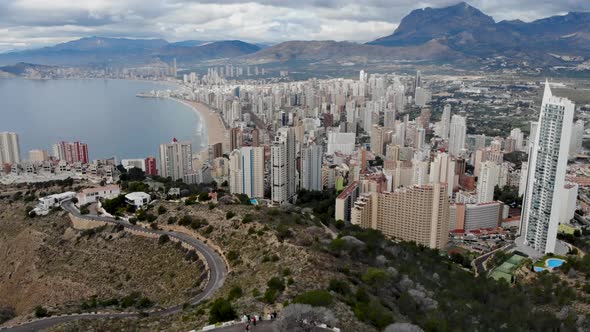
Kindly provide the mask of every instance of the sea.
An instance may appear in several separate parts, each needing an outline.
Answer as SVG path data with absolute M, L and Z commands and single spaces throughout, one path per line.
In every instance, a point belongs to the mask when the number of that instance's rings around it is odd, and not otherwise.
M 171 142 L 175 138 L 180 141 L 192 141 L 193 154 L 203 149 L 207 143 L 206 131 L 199 116 L 188 106 L 176 101 L 168 99 L 136 97 L 138 93 L 147 91 L 173 89 L 174 85 L 144 81 L 104 79 L 52 80 L 0 79 L 0 131 L 12 131 L 18 134 L 22 159 L 28 160 L 28 150 L 43 149 L 51 153 L 53 144 L 62 141 L 79 141 L 88 144 L 89 156 L 91 160 L 115 156 L 117 160 L 153 156 L 158 157 L 159 144 Z

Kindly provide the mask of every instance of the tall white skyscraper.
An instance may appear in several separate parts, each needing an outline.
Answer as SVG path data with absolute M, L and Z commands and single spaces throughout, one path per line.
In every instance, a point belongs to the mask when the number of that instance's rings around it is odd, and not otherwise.
M 443 109 L 441 120 L 438 124 L 438 133 L 440 137 L 444 139 L 448 139 L 449 137 L 450 124 L 451 116 L 451 106 L 450 104 L 446 104 Z
M 527 148 L 526 152 L 530 151 L 532 145 L 535 139 L 538 126 L 539 123 L 537 122 L 531 121 L 530 124 L 530 134 L 528 139 Z
M 229 178 L 230 192 L 236 194 L 245 194 L 252 198 L 260 198 L 264 197 L 264 147 L 242 147 L 231 152 L 230 156 L 229 171 Z
M 498 184 L 500 172 L 500 166 L 492 161 L 488 161 L 481 163 L 480 174 L 478 178 L 477 187 L 477 203 L 486 203 L 494 201 L 494 188 Z
M 282 205 L 292 200 L 296 193 L 297 178 L 296 169 L 296 153 L 295 130 L 291 127 L 278 128 L 277 134 L 271 148 L 271 177 L 272 181 L 271 192 L 271 198 L 274 205 Z
M 466 120 L 464 117 L 457 115 L 453 115 L 451 119 L 450 127 L 449 140 L 449 153 L 453 156 L 460 156 L 463 152 L 465 148 L 466 134 Z
M 192 146 L 191 142 L 180 142 L 174 139 L 172 143 L 160 145 L 160 171 L 162 177 L 171 177 L 173 181 L 184 179 L 185 174 L 192 172 Z
M 445 153 L 439 153 L 432 162 L 430 166 L 430 184 L 442 183 L 446 184 L 446 188 L 448 196 L 452 197 L 453 190 L 455 183 L 455 168 L 456 164 L 449 154 Z
M 301 154 L 301 188 L 304 189 L 316 191 L 320 191 L 323 189 L 322 182 L 322 166 L 323 150 L 321 146 L 317 145 L 312 145 L 302 149 Z
M 8 164 L 17 164 L 21 162 L 19 141 L 17 133 L 12 132 L 0 132 L 0 165 L 7 163 Z
M 524 244 L 541 253 L 554 253 L 556 247 L 558 226 L 560 218 L 560 194 L 564 188 L 567 163 L 575 106 L 573 102 L 567 99 L 553 96 L 548 82 L 546 82 L 537 130 L 529 154 L 527 186 L 524 197 L 522 216 L 521 234 L 524 238 Z

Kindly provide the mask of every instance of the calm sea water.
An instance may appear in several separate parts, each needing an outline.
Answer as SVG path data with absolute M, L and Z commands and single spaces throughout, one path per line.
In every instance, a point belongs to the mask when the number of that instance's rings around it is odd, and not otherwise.
M 22 159 L 28 159 L 28 151 L 32 149 L 46 149 L 51 153 L 52 144 L 62 141 L 80 141 L 88 144 L 90 159 L 104 158 L 115 156 L 120 160 L 126 158 L 142 158 L 152 155 L 157 157 L 159 144 L 169 142 L 175 137 L 179 140 L 189 140 L 193 142 L 193 153 L 198 152 L 207 142 L 207 137 L 198 115 L 187 106 L 173 100 L 135 97 L 138 92 L 156 89 L 167 89 L 172 87 L 161 84 L 149 82 L 117 80 L 44 80 L 0 79 L 0 131 L 15 131 L 19 136 Z

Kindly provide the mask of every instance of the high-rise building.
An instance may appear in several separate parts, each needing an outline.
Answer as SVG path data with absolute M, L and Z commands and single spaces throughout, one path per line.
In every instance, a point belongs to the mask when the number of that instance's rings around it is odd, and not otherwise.
M 421 71 L 419 69 L 416 73 L 415 82 L 415 88 L 422 87 Z
M 242 145 L 243 136 L 242 135 L 242 131 L 239 127 L 235 127 L 230 130 L 230 151 L 232 151 L 241 147 Z
M 78 142 L 61 142 L 53 145 L 53 152 L 55 157 L 68 163 L 71 164 L 79 162 L 86 165 L 89 161 L 87 144 Z
M 0 132 L 0 165 L 5 164 L 17 164 L 21 162 L 20 153 L 20 149 L 18 135 L 13 132 Z
M 449 152 L 451 155 L 456 157 L 462 155 L 465 149 L 466 133 L 466 121 L 464 117 L 457 115 L 453 115 L 451 119 L 449 135 Z
M 500 172 L 500 166 L 492 161 L 488 161 L 481 163 L 480 174 L 478 178 L 477 187 L 477 203 L 485 203 L 492 202 L 494 197 L 494 188 L 498 183 Z
M 322 180 L 322 166 L 323 150 L 321 146 L 317 145 L 310 145 L 310 146 L 303 148 L 301 152 L 301 188 L 307 190 L 320 191 L 323 189 Z
M 284 127 L 278 129 L 275 139 L 271 147 L 271 199 L 273 204 L 279 206 L 292 201 L 296 193 L 297 178 L 296 167 L 296 153 L 295 130 L 291 127 Z
M 521 130 L 520 128 L 513 128 L 510 134 L 510 139 L 511 137 L 514 142 L 514 148 L 513 150 L 519 151 L 523 151 L 524 149 L 524 144 L 523 146 L 524 140 L 524 135 Z
M 179 142 L 174 138 L 172 143 L 164 144 L 160 144 L 160 171 L 162 177 L 170 177 L 174 181 L 179 179 L 183 180 L 185 175 L 193 171 L 192 162 L 192 146 L 191 142 Z
M 574 124 L 571 136 L 569 151 L 569 156 L 571 159 L 575 159 L 576 155 L 581 151 L 582 147 L 584 132 L 584 124 L 583 120 L 579 120 Z
M 260 198 L 264 197 L 264 147 L 242 147 L 231 152 L 229 164 L 229 178 L 230 192 L 236 194 L 245 194 L 252 198 Z
M 383 154 L 384 144 L 384 128 L 377 125 L 374 125 L 372 129 L 370 139 L 371 147 L 371 151 L 376 155 L 382 156 L 384 153 Z
M 524 244 L 541 253 L 554 253 L 556 247 L 558 226 L 560 218 L 560 195 L 564 188 L 568 153 L 575 107 L 574 103 L 567 99 L 553 96 L 548 82 L 546 82 L 536 134 L 529 152 L 528 173 L 527 185 L 524 197 L 521 228 L 521 234 L 524 238 Z
M 156 158 L 152 156 L 145 158 L 145 174 L 147 175 L 151 175 L 153 176 L 158 175 L 157 164 L 156 162 Z
M 252 135 L 252 146 L 255 147 L 259 147 L 260 145 L 260 133 L 259 129 L 255 128 L 254 128 L 251 133 Z
M 442 248 L 448 243 L 449 211 L 449 202 L 445 185 L 437 183 L 431 185 L 407 187 L 390 192 L 378 193 L 374 192 L 362 194 L 355 203 L 351 213 L 351 222 L 365 228 L 377 229 L 387 236 L 406 241 L 412 241 L 431 248 Z
M 443 109 L 441 120 L 438 125 L 438 134 L 441 138 L 446 139 L 450 138 L 449 137 L 450 124 L 451 116 L 451 106 L 450 104 L 446 104 Z
M 538 126 L 539 123 L 535 121 L 531 121 L 530 124 L 530 134 L 528 138 L 527 150 L 525 151 L 529 152 L 535 139 Z
M 44 162 L 45 161 L 49 160 L 48 152 L 45 150 L 34 149 L 36 150 L 30 150 L 29 153 L 29 162 L 36 163 Z
M 342 220 L 347 222 L 351 222 L 351 210 L 361 192 L 360 184 L 359 181 L 354 181 L 345 188 L 337 197 L 335 203 L 335 220 Z
M 446 184 L 447 192 L 448 196 L 452 197 L 454 187 L 456 179 L 455 173 L 455 169 L 456 163 L 450 155 L 446 153 L 438 153 L 434 159 L 431 164 L 430 171 L 430 183 L 432 184 L 439 183 Z

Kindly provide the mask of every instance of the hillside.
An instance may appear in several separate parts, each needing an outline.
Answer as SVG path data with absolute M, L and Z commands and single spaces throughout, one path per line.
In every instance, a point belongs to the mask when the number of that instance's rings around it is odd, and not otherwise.
M 394 47 L 372 46 L 347 42 L 325 41 L 291 41 L 278 44 L 249 55 L 246 58 L 249 63 L 261 64 L 277 62 L 325 62 L 329 63 L 348 62 L 357 63 L 390 62 L 409 60 L 418 61 L 439 60 L 456 61 L 461 57 L 460 53 L 454 51 L 439 42 L 435 41 L 418 46 L 408 47 Z
M 204 279 L 202 261 L 188 261 L 180 250 L 170 243 L 160 245 L 157 240 L 132 235 L 113 226 L 103 227 L 93 231 L 79 231 L 72 228 L 69 218 L 62 212 L 54 212 L 45 217 L 27 218 L 24 205 L 20 200 L 10 204 L 8 199 L 0 200 L 0 206 L 8 208 L 0 210 L 0 313 L 4 307 L 18 317 L 12 322 L 32 317 L 38 306 L 52 314 L 96 310 L 97 304 L 104 310 L 121 310 L 127 307 L 165 307 L 181 304 L 200 290 L 200 280 Z
M 152 211 L 161 211 L 155 220 L 160 227 L 203 236 L 213 245 L 219 246 L 229 260 L 231 271 L 223 287 L 212 300 L 199 306 L 186 308 L 182 314 L 164 317 L 149 317 L 136 320 L 78 321 L 54 327 L 52 331 L 156 330 L 171 331 L 198 329 L 212 321 L 214 303 L 226 303 L 236 315 L 272 312 L 292 303 L 304 303 L 328 308 L 335 316 L 335 325 L 346 331 L 378 331 L 395 322 L 408 322 L 426 331 L 498 331 L 532 331 L 589 329 L 588 295 L 577 292 L 572 288 L 584 278 L 579 271 L 577 279 L 568 283 L 559 281 L 570 276 L 571 270 L 524 279 L 513 286 L 482 277 L 476 278 L 470 272 L 438 252 L 410 243 L 393 243 L 377 232 L 333 223 L 333 195 L 329 193 L 302 193 L 297 207 L 287 210 L 241 205 L 236 199 L 233 204 L 188 203 L 161 202 L 162 208 L 154 207 Z M 332 224 L 329 232 L 319 221 Z M 338 238 L 333 238 L 332 232 L 338 233 Z

